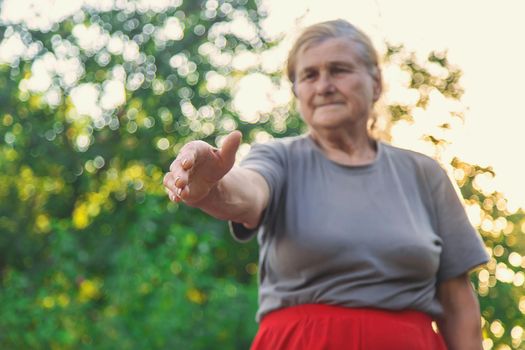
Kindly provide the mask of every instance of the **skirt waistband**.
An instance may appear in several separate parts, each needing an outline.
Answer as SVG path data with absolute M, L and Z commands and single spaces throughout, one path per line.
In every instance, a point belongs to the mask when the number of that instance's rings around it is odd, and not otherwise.
M 299 305 L 273 310 L 263 317 L 261 323 L 289 322 L 299 319 L 309 318 L 336 317 L 350 317 L 355 319 L 364 318 L 382 319 L 386 320 L 390 319 L 398 321 L 402 320 L 408 322 L 413 322 L 419 324 L 426 324 L 431 325 L 433 320 L 429 315 L 423 312 L 415 310 L 402 310 L 398 311 L 375 308 L 353 308 L 335 305 L 319 304 L 302 304 Z
M 305 304 L 274 310 L 263 317 L 257 334 L 252 345 L 251 350 L 375 350 L 446 350 L 446 346 L 442 336 L 438 332 L 430 316 L 423 312 L 412 310 L 392 311 L 374 308 L 353 308 L 320 304 Z

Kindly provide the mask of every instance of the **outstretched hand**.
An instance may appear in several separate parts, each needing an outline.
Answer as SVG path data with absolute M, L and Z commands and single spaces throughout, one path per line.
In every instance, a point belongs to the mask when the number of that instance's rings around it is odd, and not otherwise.
M 170 170 L 164 177 L 163 183 L 168 193 L 170 200 L 177 202 L 184 201 L 187 205 L 198 206 L 201 201 L 205 199 L 213 187 L 217 185 L 218 181 L 228 173 L 233 166 L 235 161 L 235 156 L 240 144 L 242 135 L 239 131 L 234 131 L 224 138 L 223 146 L 219 149 L 215 148 L 203 141 L 192 141 L 183 146 L 178 155 L 170 166 Z

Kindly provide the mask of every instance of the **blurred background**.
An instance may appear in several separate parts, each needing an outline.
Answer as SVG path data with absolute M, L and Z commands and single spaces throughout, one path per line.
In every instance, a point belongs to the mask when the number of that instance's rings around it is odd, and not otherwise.
M 471 275 L 481 302 L 484 349 L 524 349 L 525 217 L 525 187 L 522 182 L 525 118 L 520 118 L 525 52 L 522 37 L 525 25 L 520 19 L 524 9 L 519 1 L 502 1 L 497 4 L 473 2 L 370 1 L 292 0 L 280 3 L 276 0 L 3 0 L 0 13 L 0 349 L 247 349 L 256 331 L 257 285 L 257 246 L 255 240 L 247 244 L 234 243 L 225 223 L 210 218 L 199 211 L 169 202 L 162 188 L 162 177 L 182 145 L 198 138 L 220 147 L 222 137 L 237 128 L 245 136 L 238 157 L 247 154 L 251 143 L 302 133 L 306 130 L 295 108 L 289 84 L 281 73 L 289 46 L 302 27 L 321 20 L 346 18 L 369 34 L 381 55 L 386 92 L 378 105 L 378 136 L 396 145 L 425 153 L 440 161 L 457 185 L 472 223 L 477 227 L 491 256 L 489 264 Z

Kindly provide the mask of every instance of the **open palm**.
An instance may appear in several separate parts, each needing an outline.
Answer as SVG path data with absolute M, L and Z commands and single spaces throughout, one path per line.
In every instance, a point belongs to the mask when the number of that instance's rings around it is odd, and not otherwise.
M 183 201 L 190 205 L 196 205 L 206 197 L 210 191 L 224 175 L 226 175 L 233 166 L 235 161 L 235 155 L 241 140 L 241 133 L 235 130 L 226 137 L 222 146 L 220 149 L 215 148 L 203 141 L 192 141 L 183 146 L 177 157 L 172 163 L 169 171 L 164 178 L 164 184 L 172 201 Z

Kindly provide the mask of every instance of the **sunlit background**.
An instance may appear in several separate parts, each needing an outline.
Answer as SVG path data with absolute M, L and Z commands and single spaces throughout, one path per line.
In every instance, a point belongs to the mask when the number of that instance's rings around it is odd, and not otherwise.
M 257 36 L 257 28 L 240 10 L 230 24 L 210 26 L 209 41 L 198 47 L 198 53 L 212 63 L 213 68 L 206 72 L 205 91 L 217 95 L 231 87 L 233 91 L 232 107 L 242 122 L 252 126 L 272 119 L 271 130 L 278 133 L 286 129 L 286 121 L 293 96 L 286 78 L 278 78 L 291 43 L 301 28 L 318 21 L 340 18 L 349 20 L 368 34 L 382 55 L 389 45 L 403 45 L 434 77 L 447 77 L 447 69 L 426 59 L 431 51 L 445 53 L 450 63 L 463 73 L 459 84 L 465 89 L 461 99 L 446 97 L 435 88 L 428 91 L 428 104 L 423 108 L 413 108 L 409 117 L 387 126 L 393 144 L 439 157 L 444 165 L 455 159 L 495 170 L 495 178 L 485 172 L 472 175 L 473 166 L 462 164 L 447 169 L 458 182 L 464 184 L 469 176 L 474 177 L 472 195 L 466 202 L 467 213 L 486 241 L 492 261 L 475 275 L 486 319 L 484 349 L 493 349 L 493 340 L 510 335 L 513 347 L 518 349 L 525 338 L 523 324 L 505 324 L 506 320 L 517 320 L 525 313 L 525 298 L 523 294 L 525 259 L 520 238 L 525 230 L 525 220 L 517 210 L 525 207 L 524 165 L 522 160 L 525 149 L 525 117 L 522 105 L 525 79 L 524 1 L 424 1 L 264 0 L 259 6 L 270 14 L 261 24 L 266 36 L 280 42 L 261 54 L 246 50 L 223 50 L 227 31 L 248 42 Z M 78 11 L 86 4 L 107 12 L 116 4 L 122 8 L 130 2 L 124 0 L 3 0 L 0 19 L 4 23 L 24 23 L 31 29 L 52 33 L 54 23 L 73 15 L 71 38 L 51 37 L 54 52 L 38 56 L 43 44 L 36 40 L 29 44 L 9 26 L 0 47 L 0 66 L 13 64 L 18 58 L 33 59 L 31 71 L 20 80 L 17 97 L 37 110 L 43 106 L 30 97 L 39 95 L 50 109 L 66 105 L 66 122 L 78 125 L 67 132 L 76 153 L 85 155 L 93 146 L 93 131 L 126 129 L 129 143 L 137 131 L 151 129 L 155 123 L 163 123 L 164 130 L 172 130 L 173 119 L 184 119 L 188 130 L 202 137 L 229 132 L 239 126 L 232 116 L 216 114 L 226 103 L 194 105 L 189 101 L 194 91 L 186 86 L 177 90 L 182 116 L 174 116 L 168 108 L 148 107 L 159 114 L 157 120 L 140 109 L 145 97 L 126 100 L 142 89 L 145 81 L 151 82 L 151 93 L 157 97 L 175 89 L 170 79 L 155 79 L 155 59 L 145 55 L 141 46 L 121 32 L 112 33 L 96 23 L 88 23 L 87 14 Z M 94 180 L 102 168 L 106 171 L 99 187 L 86 189 L 75 199 L 71 223 L 59 226 L 47 212 L 37 213 L 35 235 L 29 231 L 28 238 L 45 237 L 58 228 L 67 236 L 72 232 L 95 235 L 99 232 L 112 232 L 112 220 L 89 232 L 91 224 L 112 215 L 114 208 L 126 200 L 127 190 L 138 194 L 128 200 L 143 204 L 145 188 L 159 196 L 161 171 L 156 164 L 141 163 L 132 158 L 129 164 L 120 164 L 118 159 L 109 167 L 101 152 L 75 170 L 76 178 L 85 170 Z M 208 259 L 226 260 L 228 269 L 240 265 L 249 278 L 255 277 L 257 268 L 249 249 L 235 247 L 238 256 L 231 259 L 223 245 L 217 248 L 217 255 L 210 258 L 207 253 L 215 244 L 211 235 L 205 241 L 193 231 L 178 226 L 168 233 L 178 237 L 168 241 L 168 248 L 188 246 L 183 259 L 166 254 L 168 281 L 186 268 L 199 277 Z M 98 301 L 111 295 L 110 283 L 102 273 L 69 281 L 61 272 L 49 279 L 64 289 L 35 297 L 48 313 L 56 308 L 76 305 L 71 296 L 76 293 L 80 304 Z M 381 105 L 415 105 L 425 89 L 410 88 L 411 73 L 394 60 L 383 65 L 383 76 L 386 84 Z M 158 27 L 145 23 L 141 33 L 152 37 L 156 48 L 184 38 L 184 22 L 172 15 Z M 196 59 L 184 53 L 169 52 L 169 67 L 187 86 L 194 86 L 198 79 Z M 171 157 L 181 142 L 167 132 L 154 138 L 151 154 L 158 151 L 164 158 Z M 206 304 L 210 292 L 190 279 L 182 299 L 197 307 Z M 92 54 L 102 75 L 103 84 L 81 82 L 86 73 L 79 51 L 88 57 Z M 179 7 L 185 0 L 136 0 L 136 8 L 161 13 L 166 6 Z M 151 293 L 150 271 L 139 267 L 135 271 L 140 296 Z M 226 279 L 218 288 L 225 295 L 238 301 L 243 292 L 242 285 Z M 207 20 L 216 16 L 219 1 L 209 0 L 199 9 Z M 60 192 L 66 180 L 46 179 L 41 186 L 51 194 Z M 44 138 L 52 143 L 65 128 L 59 122 L 44 133 Z M 140 62 L 145 70 L 124 69 L 125 64 L 107 65 L 117 55 L 126 63 Z M 438 150 L 421 136 L 428 133 L 445 140 Z M 30 201 L 37 188 L 31 183 L 22 190 L 21 201 Z M 108 319 L 119 313 L 115 300 L 101 311 Z M 252 138 L 262 143 L 272 137 L 269 132 L 258 130 Z M 38 177 L 26 168 L 19 176 L 37 184 Z M 16 132 L 8 131 L 3 140 L 8 145 L 15 145 Z M 157 232 L 154 220 L 147 217 L 145 231 Z M 499 297 L 505 310 L 491 309 L 490 302 Z M 142 245 L 142 232 L 139 224 L 131 234 Z M 112 114 L 120 108 L 126 111 L 122 124 Z M 232 14 L 232 6 L 221 0 L 220 11 Z M 2 120 L 4 126 L 13 126 L 13 116 L 5 115 Z M 192 31 L 201 36 L 206 27 L 197 24 Z M 123 27 L 139 25 L 123 16 Z M 249 144 L 243 144 L 239 153 L 241 157 L 249 151 Z M 247 300 L 255 289 L 253 283 L 244 296 Z M 165 215 L 164 201 L 156 206 Z M 129 253 L 123 261 L 133 260 L 136 256 Z M 77 268 L 83 268 L 85 261 L 79 258 Z M 196 247 L 205 258 L 190 250 Z M 451 124 L 446 130 L 440 126 L 444 123 Z M 508 344 L 495 349 L 511 349 Z M 86 115 L 92 124 L 86 127 Z M 160 266 L 155 260 L 149 266 Z M 178 210 L 173 205 L 166 210 Z
M 472 163 L 493 167 L 497 175 L 492 184 L 486 183 L 505 193 L 512 207 L 525 207 L 524 164 L 516 161 L 520 154 L 525 151 L 525 113 L 522 106 L 525 76 L 525 43 L 523 39 L 525 4 L 521 1 L 482 2 L 476 1 L 423 1 L 403 0 L 399 1 L 377 0 L 373 1 L 301 0 L 284 1 L 267 0 L 271 15 L 266 28 L 276 35 L 293 32 L 300 27 L 323 20 L 342 18 L 349 20 L 370 35 L 378 49 L 383 49 L 385 40 L 391 43 L 400 43 L 424 58 L 431 50 L 446 51 L 451 62 L 459 66 L 463 73 L 461 82 L 465 89 L 461 106 L 453 106 L 464 111 L 465 123 L 461 127 L 455 126 L 453 135 L 449 135 L 450 145 L 448 152 Z M 429 126 L 428 125 L 400 125 L 392 133 L 394 144 L 425 152 L 425 148 L 416 137 L 422 133 L 417 129 Z M 451 107 L 437 97 L 433 107 L 436 114 L 446 114 Z M 388 102 L 404 99 L 410 100 L 411 96 L 395 96 L 395 90 L 386 96 Z M 385 72 L 387 79 L 404 80 L 394 70 Z
M 347 19 L 368 33 L 379 50 L 384 50 L 385 41 L 402 45 L 424 58 L 431 51 L 446 51 L 451 62 L 463 71 L 461 83 L 465 90 L 460 105 L 451 106 L 437 96 L 431 105 L 435 114 L 446 114 L 452 107 L 464 113 L 464 124 L 454 126 L 454 132 L 447 136 L 450 143 L 447 152 L 471 163 L 493 167 L 497 176 L 485 185 L 504 193 L 509 201 L 509 208 L 525 207 L 525 186 L 523 182 L 524 165 L 515 160 L 525 149 L 525 117 L 522 104 L 523 100 L 525 75 L 525 46 L 523 38 L 525 31 L 525 4 L 520 0 L 486 1 L 464 1 L 366 0 L 341 1 L 337 0 L 264 0 L 262 5 L 270 10 L 263 27 L 273 37 L 286 37 L 281 45 L 262 57 L 247 53 L 235 58 L 234 65 L 237 69 L 245 70 L 262 62 L 267 73 L 281 69 L 291 41 L 300 28 L 319 21 L 340 18 Z M 113 1 L 93 0 L 5 0 L 2 7 L 2 18 L 14 21 L 25 21 L 35 28 L 50 28 L 52 23 L 75 12 L 85 3 L 111 7 Z M 257 111 L 267 112 L 279 104 L 286 105 L 292 97 L 287 87 L 277 91 L 265 75 L 251 74 L 238 83 L 235 104 L 246 120 L 253 122 L 257 117 Z M 107 82 L 102 92 L 87 83 L 72 90 L 71 97 L 80 114 L 90 114 L 95 119 L 100 118 L 103 109 L 110 109 L 125 103 L 123 73 L 116 71 L 112 80 Z M 74 58 L 59 63 L 54 58 L 45 57 L 34 66 L 34 74 L 27 82 L 27 89 L 46 91 L 51 84 L 49 71 L 56 69 L 73 83 L 83 74 Z M 417 139 L 421 129 L 429 125 L 399 124 L 392 134 L 394 144 L 428 153 L 424 143 Z M 100 30 L 78 26 L 73 32 L 83 48 L 97 50 L 106 43 Z M 108 47 L 109 51 L 129 56 L 138 55 L 138 47 L 132 42 L 125 43 L 112 37 Z M 7 61 L 24 48 L 14 37 L 0 51 L 0 61 Z M 181 35 L 180 23 L 174 21 L 156 34 L 172 40 Z M 254 29 L 240 19 L 236 23 L 236 33 L 249 37 Z M 383 73 L 386 79 L 408 83 L 402 73 L 391 69 Z M 221 76 L 210 78 L 210 90 L 219 90 L 228 82 Z M 386 93 L 387 102 L 411 100 L 413 96 L 396 96 L 396 90 Z M 45 94 L 50 103 L 61 103 L 52 89 Z M 183 58 L 173 57 L 173 68 L 178 69 L 184 65 Z M 177 1 L 148 1 L 163 6 Z M 102 94 L 101 103 L 96 103 Z

